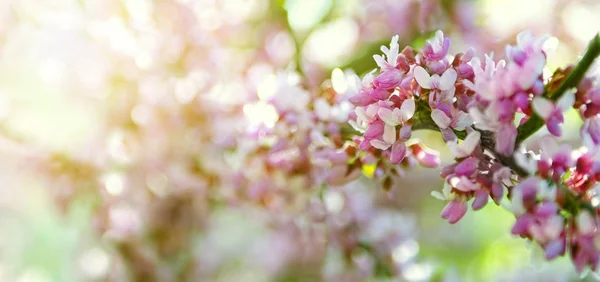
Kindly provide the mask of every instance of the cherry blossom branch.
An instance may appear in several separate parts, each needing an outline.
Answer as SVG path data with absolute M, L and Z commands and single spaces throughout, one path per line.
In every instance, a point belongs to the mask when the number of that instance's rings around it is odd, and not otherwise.
M 495 157 L 505 166 L 510 168 L 520 176 L 525 177 L 527 176 L 527 172 L 517 164 L 512 156 L 507 157 L 495 151 L 495 142 L 494 133 L 483 130 L 478 130 L 481 134 L 481 146 Z M 431 117 L 431 110 L 426 102 L 417 102 L 415 113 L 412 119 L 412 130 L 431 130 L 440 132 L 439 128 Z M 350 126 L 345 126 L 341 128 L 342 134 L 345 140 L 351 140 L 352 136 L 356 136 L 362 134 L 355 130 Z M 468 134 L 464 131 L 453 130 L 454 132 L 459 139 L 464 140 Z
M 582 58 L 565 79 L 554 92 L 549 93 L 547 89 L 543 95 L 553 101 L 557 101 L 561 96 L 569 90 L 577 86 L 594 61 L 600 54 L 600 34 L 597 34 L 591 41 L 586 52 Z M 517 145 L 527 139 L 545 125 L 544 121 L 538 114 L 534 113 L 525 123 L 518 127 L 518 134 L 516 140 Z
M 495 157 L 505 166 L 510 168 L 520 176 L 527 176 L 527 172 L 517 164 L 512 156 L 507 157 L 495 151 L 495 138 L 493 132 L 482 130 L 478 130 L 481 134 L 481 146 Z M 413 118 L 413 122 L 412 129 L 415 130 L 425 129 L 437 131 L 440 131 L 438 126 L 436 125 L 431 116 L 431 111 L 426 103 L 417 103 L 417 109 Z M 459 139 L 464 140 L 468 134 L 464 131 L 453 130 L 454 132 Z

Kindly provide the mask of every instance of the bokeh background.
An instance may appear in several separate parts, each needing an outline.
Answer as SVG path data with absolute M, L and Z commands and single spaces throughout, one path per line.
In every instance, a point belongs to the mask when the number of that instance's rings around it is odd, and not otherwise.
M 452 53 L 473 45 L 479 54 L 493 52 L 501 58 L 505 44 L 512 43 L 517 33 L 528 28 L 538 35 L 551 34 L 560 40 L 559 48 L 548 60 L 551 69 L 574 62 L 600 28 L 600 0 L 492 0 L 470 1 L 446 0 L 204 0 L 2 0 L 0 8 L 0 281 L 36 282 L 49 281 L 339 281 L 364 281 L 343 276 L 339 255 L 327 247 L 334 232 L 314 236 L 297 222 L 302 216 L 273 214 L 264 202 L 256 203 L 236 194 L 241 181 L 234 172 L 249 170 L 257 165 L 248 154 L 240 156 L 240 134 L 255 124 L 275 122 L 270 108 L 256 102 L 273 87 L 277 73 L 296 72 L 286 79 L 300 81 L 302 89 L 319 92 L 335 67 L 362 75 L 375 67 L 372 56 L 397 33 L 402 45 L 420 47 L 439 28 L 453 40 Z M 438 216 L 443 205 L 428 194 L 441 188 L 443 181 L 434 169 L 407 170 L 404 177 L 388 193 L 365 177 L 321 195 L 327 211 L 343 217 L 343 211 L 353 205 L 384 207 L 369 214 L 368 234 L 393 229 L 404 238 L 392 257 L 402 267 L 401 276 L 388 281 L 566 281 L 579 279 L 566 258 L 545 264 L 535 257 L 525 241 L 509 235 L 514 218 L 502 208 L 490 205 L 479 213 L 470 213 L 457 225 L 449 225 Z M 418 136 L 430 147 L 440 149 L 443 162 L 450 160 L 437 133 L 419 131 Z M 294 191 L 292 202 L 301 202 L 313 195 L 304 191 Z M 577 125 L 577 115 L 571 112 L 566 125 Z M 303 257 L 298 264 L 287 260 L 299 252 Z M 286 177 L 266 171 L 272 179 Z M 301 177 L 282 181 L 296 182 L 303 183 Z M 290 90 L 285 95 L 301 95 Z

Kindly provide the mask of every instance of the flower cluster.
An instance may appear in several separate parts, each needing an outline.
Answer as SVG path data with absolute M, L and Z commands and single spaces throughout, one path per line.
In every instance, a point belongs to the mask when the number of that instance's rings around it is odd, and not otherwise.
M 548 260 L 569 252 L 577 270 L 581 272 L 587 268 L 597 270 L 600 254 L 598 223 L 599 211 L 596 187 L 600 174 L 600 161 L 597 156 L 600 137 L 597 77 L 581 78 L 600 51 L 600 41 L 597 36 L 591 43 L 587 54 L 577 66 L 557 71 L 551 76 L 546 70 L 546 58 L 555 45 L 555 39 L 547 37 L 537 38 L 529 31 L 518 34 L 516 46 L 507 46 L 504 60 L 495 61 L 492 55 L 485 55 L 484 59 L 477 58 L 473 49 L 453 55 L 449 54 L 450 40 L 440 30 L 419 52 L 407 46 L 400 52 L 397 36 L 393 38 L 390 47 L 382 47 L 383 55 L 374 55 L 380 71 L 369 73 L 363 80 L 363 87 L 359 94 L 349 99 L 357 106 L 355 110 L 356 118 L 350 122 L 355 129 L 362 133 L 355 141 L 364 154 L 373 156 L 380 167 L 401 163 L 411 155 L 406 145 L 419 142 L 411 139 L 411 130 L 429 129 L 438 131 L 456 161 L 441 168 L 441 175 L 445 180 L 443 192 L 432 192 L 434 197 L 448 202 L 440 215 L 451 223 L 457 223 L 467 212 L 469 200 L 473 210 L 482 209 L 491 198 L 495 204 L 507 207 L 518 218 L 511 232 L 533 241 L 543 249 Z M 515 149 L 523 140 L 545 125 L 550 134 L 558 137 L 562 135 L 563 112 L 573 108 L 579 111 L 584 121 L 581 132 L 584 147 L 575 151 L 567 144 L 559 145 L 553 137 L 544 137 L 539 153 Z M 421 162 L 427 166 L 436 166 L 437 162 Z
M 20 72 L 38 71 L 43 85 L 64 96 L 57 99 L 89 105 L 88 122 L 96 126 L 75 127 L 68 145 L 57 149 L 44 139 L 11 133 L 24 119 L 20 111 L 3 112 L 4 96 L 14 85 L 0 90 L 0 150 L 15 150 L 23 159 L 16 170 L 26 167 L 45 178 L 53 201 L 86 235 L 76 248 L 79 264 L 67 263 L 74 274 L 65 279 L 92 281 L 243 281 L 258 280 L 353 281 L 376 280 L 428 281 L 434 278 L 432 265 L 419 257 L 416 221 L 388 192 L 409 167 L 420 166 L 433 168 L 441 166 L 440 154 L 413 137 L 414 130 L 438 130 L 455 161 L 440 168 L 445 187 L 432 195 L 447 204 L 440 215 L 450 223 L 459 222 L 470 208 L 479 211 L 490 201 L 511 211 L 517 217 L 511 233 L 535 242 L 548 260 L 569 253 L 578 271 L 596 270 L 600 257 L 599 211 L 600 147 L 600 85 L 587 69 L 600 50 L 597 37 L 579 64 L 550 73 L 545 65 L 555 40 L 522 32 L 500 61 L 491 55 L 477 56 L 473 47 L 453 55 L 450 40 L 440 31 L 419 50 L 401 47 L 399 41 L 419 40 L 430 27 L 449 24 L 465 38 L 477 38 L 480 45 L 489 41 L 474 35 L 470 2 L 433 0 L 365 0 L 354 6 L 331 1 L 329 10 L 311 28 L 294 23 L 294 7 L 285 1 L 116 1 L 80 1 L 30 5 L 25 1 L 9 1 L 8 17 L 0 17 L 0 42 L 9 66 Z M 540 150 L 527 151 L 522 141 L 544 126 L 553 136 L 560 136 L 565 111 L 574 108 L 582 118 L 581 137 L 584 147 L 576 150 L 545 137 Z M 363 57 L 350 58 L 343 70 L 335 67 L 330 78 L 322 78 L 353 46 L 362 48 L 387 36 L 391 30 L 400 33 L 373 58 L 378 68 L 361 78 L 354 73 L 367 66 Z M 6 280 L 45 280 L 28 274 Z M 62 120 L 45 128 L 59 128 L 71 126 Z M 3 278 L 13 268 L 1 265 Z M 81 27 L 65 29 L 65 23 L 76 23 Z M 372 189 L 373 180 L 384 189 Z

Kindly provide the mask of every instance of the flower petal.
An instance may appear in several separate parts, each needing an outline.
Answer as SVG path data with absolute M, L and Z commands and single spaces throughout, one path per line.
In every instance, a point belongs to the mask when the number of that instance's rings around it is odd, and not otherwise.
M 456 81 L 457 77 L 457 73 L 456 72 L 453 68 L 450 68 L 444 72 L 440 80 L 440 82 L 439 86 L 440 90 L 447 90 L 451 89 Z
M 330 116 L 331 108 L 331 107 L 327 101 L 324 101 L 326 100 L 321 98 L 316 100 L 314 104 L 314 108 L 315 112 L 319 118 L 319 119 L 324 120 L 328 120 Z
M 414 69 L 414 76 L 420 86 L 425 89 L 431 89 L 431 77 L 423 67 L 419 66 Z
M 401 111 L 402 121 L 404 122 L 412 118 L 415 112 L 415 101 L 412 99 L 406 99 L 402 104 L 400 110 Z
M 473 123 L 473 119 L 466 113 L 462 111 L 460 111 L 455 114 L 451 124 L 453 128 L 457 129 L 458 130 L 463 130 L 467 127 L 472 125 Z
M 453 224 L 457 222 L 466 214 L 467 210 L 467 206 L 465 201 L 456 199 L 447 204 L 445 208 L 443 210 L 441 214 L 442 218 L 447 219 L 450 224 Z
M 434 121 L 439 128 L 444 129 L 448 127 L 449 126 L 451 122 L 451 118 L 446 115 L 443 111 L 438 109 L 434 109 L 431 114 L 431 116 Z
M 470 155 L 474 150 L 479 143 L 481 135 L 480 132 L 476 131 L 471 131 L 473 132 L 469 133 L 461 145 L 462 150 L 463 150 L 466 155 Z
M 563 112 L 567 110 L 573 106 L 575 101 L 575 96 L 573 92 L 571 91 L 567 91 L 557 102 L 556 106 Z
M 399 163 L 405 158 L 407 149 L 406 150 L 406 145 L 402 142 L 397 142 L 391 147 L 390 162 L 393 164 L 397 164 Z
M 399 124 L 400 122 L 401 121 L 397 120 L 393 114 L 392 110 L 382 107 L 380 109 L 379 107 L 378 113 L 377 113 L 380 119 L 384 121 L 387 125 L 395 126 Z
M 542 138 L 541 143 L 541 150 L 546 156 L 551 157 L 555 154 L 560 151 L 558 142 L 557 142 L 555 138 L 549 136 L 547 137 Z
M 550 101 L 544 98 L 538 97 L 536 97 L 533 101 L 533 107 L 537 114 L 545 120 L 549 118 L 552 114 L 555 108 L 555 105 Z
M 383 139 L 383 140 L 389 144 L 391 144 L 395 143 L 396 139 L 396 127 L 391 125 L 386 124 L 384 128 Z
M 593 234 L 593 233 L 596 228 L 595 220 L 589 212 L 583 209 L 577 217 L 576 221 L 577 223 L 577 227 L 580 233 L 584 235 L 589 234 Z
M 370 140 L 370 145 L 378 149 L 382 150 L 386 150 L 392 145 L 390 144 L 385 142 L 377 139 Z

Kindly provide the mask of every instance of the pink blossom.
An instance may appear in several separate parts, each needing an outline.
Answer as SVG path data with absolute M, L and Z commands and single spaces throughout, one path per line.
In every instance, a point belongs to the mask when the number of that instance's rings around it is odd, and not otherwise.
M 397 164 L 399 163 L 405 158 L 407 151 L 406 145 L 402 142 L 397 142 L 391 147 L 390 162 L 393 164 Z
M 400 70 L 395 69 L 391 69 L 382 73 L 378 76 L 377 76 L 373 82 L 374 86 L 380 89 L 389 90 L 394 88 L 398 86 L 402 82 L 403 74 Z
M 392 37 L 390 44 L 390 49 L 385 46 L 381 46 L 381 50 L 384 55 L 374 55 L 373 57 L 377 64 L 381 69 L 382 72 L 388 70 L 395 69 L 399 53 L 399 46 L 398 42 L 400 36 L 396 35 Z
M 589 148 L 596 148 L 600 143 L 600 116 L 596 115 L 591 118 L 585 120 L 583 125 L 581 129 L 581 134 L 583 143 Z
M 444 58 L 447 54 L 449 50 L 450 44 L 450 39 L 444 37 L 443 31 L 437 31 L 434 39 L 427 41 L 426 45 L 423 49 L 423 54 L 427 59 L 432 60 L 440 60 Z
M 427 89 L 431 89 L 445 91 L 450 90 L 453 88 L 457 78 L 457 74 L 455 70 L 451 68 L 447 69 L 442 75 L 441 77 L 435 73 L 432 77 L 423 67 L 419 66 L 414 69 L 414 76 L 417 81 L 422 88 Z
M 402 104 L 400 108 L 394 108 L 393 110 L 386 108 L 379 108 L 377 113 L 380 119 L 384 121 L 388 125 L 392 126 L 396 126 L 405 123 L 413 117 L 415 110 L 415 103 L 413 99 L 406 99 Z
M 533 107 L 540 117 L 546 121 L 546 125 L 550 133 L 556 136 L 559 136 L 563 133 L 559 126 L 564 122 L 563 112 L 572 107 L 575 100 L 575 96 L 571 93 L 566 93 L 555 105 L 550 101 L 544 98 L 538 97 L 533 100 Z
M 447 219 L 450 224 L 453 224 L 457 222 L 466 214 L 467 210 L 467 205 L 465 201 L 460 199 L 455 199 L 451 201 L 444 207 L 444 208 L 441 213 L 441 217 L 445 219 Z
M 471 117 L 466 113 L 462 111 L 455 111 L 452 117 L 450 117 L 443 111 L 439 109 L 434 109 L 431 114 L 432 118 L 436 124 L 441 129 L 445 129 L 451 127 L 455 129 L 460 131 L 465 130 L 465 128 L 472 125 L 473 121 Z
M 458 142 L 448 142 L 447 145 L 450 150 L 456 158 L 463 158 L 471 155 L 479 143 L 481 135 L 478 131 L 473 131 L 469 133 L 462 143 L 459 146 Z
M 496 134 L 496 141 L 495 150 L 500 153 L 506 156 L 512 155 L 514 148 L 517 135 L 517 130 L 515 126 L 511 124 L 502 125 L 499 130 Z

